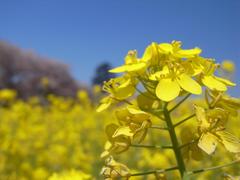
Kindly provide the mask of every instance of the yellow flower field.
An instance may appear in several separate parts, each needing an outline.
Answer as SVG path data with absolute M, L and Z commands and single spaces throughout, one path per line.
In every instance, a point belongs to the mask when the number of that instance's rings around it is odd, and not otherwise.
M 119 179 L 182 179 L 239 179 L 240 173 L 240 144 L 239 117 L 240 99 L 231 97 L 225 93 L 229 86 L 236 86 L 232 81 L 217 76 L 213 72 L 220 66 L 210 59 L 205 59 L 200 56 L 201 49 L 197 48 L 186 50 L 181 49 L 181 42 L 173 41 L 172 43 L 154 44 L 148 46 L 142 58 L 138 58 L 135 50 L 129 52 L 125 59 L 125 64 L 110 71 L 124 74 L 105 83 L 103 89 L 109 94 L 101 94 L 99 87 L 94 87 L 91 99 L 86 91 L 79 91 L 75 99 L 57 96 L 50 94 L 44 99 L 37 97 L 32 97 L 27 100 L 18 99 L 15 90 L 1 89 L 0 95 L 0 179 L 7 180 L 26 180 L 30 179 L 43 180 L 64 180 Z M 224 63 L 222 70 L 226 69 L 230 74 L 234 67 L 230 61 Z M 189 97 L 191 94 L 198 95 Z M 138 86 L 140 82 L 142 86 Z

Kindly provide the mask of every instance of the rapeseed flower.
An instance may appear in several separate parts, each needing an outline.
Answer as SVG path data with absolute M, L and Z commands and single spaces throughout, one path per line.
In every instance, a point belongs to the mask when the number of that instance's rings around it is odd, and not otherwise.
M 230 133 L 226 131 L 224 126 L 228 119 L 228 113 L 224 111 L 224 110 L 220 108 L 216 108 L 212 110 L 207 111 L 203 108 L 199 106 L 195 106 L 197 119 L 199 123 L 199 128 L 198 126 L 200 137 L 198 144 L 199 147 L 208 154 L 211 154 L 215 152 L 218 143 L 219 143 L 223 144 L 226 149 L 230 152 L 235 153 L 239 153 L 240 151 L 240 140 L 236 137 Z
M 125 64 L 123 65 L 110 70 L 109 72 L 114 73 L 130 72 L 128 73 L 136 72 L 140 72 L 145 69 L 146 65 L 146 63 L 137 57 L 137 51 L 135 50 L 130 50 L 126 56 L 125 59 Z
M 186 73 L 182 72 L 176 67 L 174 67 L 171 69 L 167 66 L 163 66 L 163 70 L 159 71 L 149 77 L 153 80 L 158 80 L 159 82 L 156 88 L 156 94 L 158 98 L 164 101 L 170 101 L 174 99 L 179 96 L 181 90 L 184 90 L 190 93 L 195 94 L 201 94 L 202 92 L 201 86 L 195 81 Z
M 103 175 L 104 179 L 108 180 L 117 179 L 122 178 L 120 179 L 125 179 L 127 180 L 131 176 L 130 171 L 127 166 L 126 166 L 123 164 L 117 162 L 111 157 L 109 157 L 106 161 L 105 165 L 102 169 L 101 174 Z

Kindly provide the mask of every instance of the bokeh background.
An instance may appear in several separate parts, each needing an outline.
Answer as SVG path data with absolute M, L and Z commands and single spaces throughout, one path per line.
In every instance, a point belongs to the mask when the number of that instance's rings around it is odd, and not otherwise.
M 141 0 L 123 0 L 119 1 L 107 0 L 91 0 L 87 1 L 79 0 L 44 0 L 40 1 L 30 0 L 1 0 L 0 5 L 0 100 L 1 105 L 0 112 L 0 175 L 0 179 L 46 179 L 56 172 L 71 170 L 73 175 L 80 174 L 89 178 L 88 173 L 98 178 L 99 170 L 102 164 L 99 155 L 102 150 L 105 139 L 104 133 L 104 125 L 111 120 L 108 113 L 98 114 L 93 113 L 99 99 L 100 87 L 94 85 L 100 85 L 103 81 L 113 77 L 107 70 L 123 63 L 124 56 L 131 49 L 136 49 L 141 57 L 146 46 L 152 42 L 170 42 L 174 40 L 182 40 L 184 48 L 199 47 L 203 50 L 202 56 L 214 58 L 220 63 L 225 60 L 230 60 L 235 63 L 236 68 L 234 81 L 239 85 L 240 35 L 240 0 L 203 0 L 199 1 L 181 0 Z M 230 93 L 235 96 L 240 97 L 239 86 L 230 89 Z M 88 137 L 88 142 L 83 138 Z

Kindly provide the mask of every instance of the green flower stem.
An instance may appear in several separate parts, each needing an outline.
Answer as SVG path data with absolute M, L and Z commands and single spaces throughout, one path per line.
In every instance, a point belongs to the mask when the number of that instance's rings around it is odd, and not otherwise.
M 195 174 L 203 172 L 215 170 L 226 167 L 234 165 L 238 163 L 240 163 L 240 160 L 236 160 L 234 161 L 233 161 L 229 163 L 222 165 L 212 167 L 199 169 L 188 172 L 186 173 L 189 175 Z
M 157 116 L 160 120 L 165 121 L 164 117 L 161 115 L 158 114 L 161 113 L 165 110 L 159 109 L 158 111 L 154 110 L 155 111 L 146 111 L 152 114 L 153 115 Z
M 169 145 L 162 146 L 156 145 L 148 145 L 136 144 L 132 144 L 129 146 L 139 148 L 148 148 L 163 149 L 172 149 L 173 147 Z
M 171 109 L 168 111 L 170 112 L 174 111 L 177 107 L 181 105 L 188 97 L 190 97 L 191 94 L 190 93 L 188 94 L 181 100 Z
M 170 168 L 158 170 L 155 170 L 144 172 L 131 174 L 131 176 L 140 176 L 152 174 L 161 173 L 171 171 L 176 170 L 179 168 L 177 167 L 172 167 Z
M 186 169 L 184 161 L 182 156 L 181 151 L 179 148 L 178 140 L 176 134 L 174 127 L 174 126 L 171 119 L 170 114 L 167 108 L 167 103 L 164 107 L 164 114 L 167 125 L 169 129 L 169 132 L 171 140 L 173 147 L 173 148 L 177 162 L 180 174 L 181 174 L 181 177 L 183 177 L 185 172 L 186 172 Z
M 186 121 L 190 119 L 195 116 L 195 113 L 185 118 L 174 125 L 174 127 L 176 127 L 180 125 Z
M 209 94 L 207 89 L 205 89 L 205 95 L 204 93 L 205 100 L 208 106 L 209 109 L 210 107 L 210 103 L 208 97 Z
M 136 91 L 140 94 L 147 98 L 149 98 L 153 100 L 158 100 L 156 97 L 152 96 L 153 97 L 149 96 L 148 96 L 145 94 L 140 90 L 136 87 L 135 86 Z M 151 94 L 150 93 L 150 95 L 151 95 Z
M 145 89 L 154 97 L 156 97 L 156 95 L 150 90 L 148 85 L 143 81 L 140 79 L 139 80 Z M 152 89 L 155 87 L 150 87 Z
M 221 100 L 222 96 L 221 92 L 220 94 L 218 94 L 216 98 L 211 102 L 209 108 L 211 109 L 215 107 L 216 103 L 220 100 Z
M 160 126 L 154 125 L 150 126 L 152 127 L 148 127 L 151 129 L 155 129 L 168 130 L 168 129 L 169 128 Z

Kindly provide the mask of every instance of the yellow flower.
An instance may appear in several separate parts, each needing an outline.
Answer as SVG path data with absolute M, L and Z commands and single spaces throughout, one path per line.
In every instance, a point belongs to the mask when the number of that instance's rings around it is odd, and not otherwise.
M 100 112 L 106 109 L 114 103 L 125 99 L 131 96 L 135 93 L 135 87 L 137 83 L 137 81 L 131 77 L 126 74 L 122 77 L 119 77 L 111 79 L 107 82 L 104 83 L 103 90 L 109 93 L 110 95 L 102 99 L 98 108 L 97 107 L 97 112 Z
M 111 96 L 107 96 L 107 97 L 102 98 L 100 102 L 100 105 L 97 107 L 96 112 L 101 112 L 105 110 L 111 106 L 113 104 L 117 102 L 117 101 L 112 98 Z
M 133 107 L 127 106 L 129 107 L 119 110 L 116 111 L 116 116 L 118 120 L 121 125 L 128 126 L 133 134 L 133 137 L 131 138 L 132 142 L 136 142 L 139 143 L 143 141 L 147 133 L 148 128 L 151 126 L 150 116 L 149 114 L 134 107 Z
M 184 90 L 193 94 L 201 94 L 202 92 L 201 86 L 195 81 L 186 73 L 180 71 L 177 67 L 173 67 L 171 70 L 168 66 L 164 66 L 162 70 L 157 72 L 150 76 L 151 81 L 152 80 L 158 80 L 159 82 L 156 88 L 156 94 L 158 98 L 164 101 L 170 101 L 174 99 L 179 96 L 181 90 Z
M 214 107 L 218 107 L 222 108 L 227 111 L 228 111 L 230 115 L 235 116 L 239 115 L 238 114 L 238 110 L 240 109 L 240 100 L 239 98 L 235 98 L 228 95 L 227 94 L 219 94 L 219 92 L 214 92 L 214 91 L 210 93 L 211 98 L 215 101 L 216 100 L 216 102 L 214 106 Z M 220 97 L 217 101 L 216 99 L 217 99 L 219 95 L 220 95 Z
M 7 89 L 1 89 L 0 92 L 0 101 L 11 101 L 15 99 L 17 95 L 17 92 L 15 90 Z
M 55 173 L 47 179 L 50 180 L 89 180 L 93 178 L 91 176 L 87 174 L 82 172 L 83 171 L 78 171 L 73 169 L 69 171 L 65 171 L 61 173 Z
M 107 125 L 105 131 L 107 135 L 108 139 L 107 143 L 105 145 L 105 150 L 101 155 L 102 158 L 104 158 L 112 154 L 117 153 L 115 154 L 121 153 L 127 150 L 129 147 L 131 143 L 131 139 L 133 136 L 134 135 L 130 128 L 126 126 L 119 127 L 118 125 L 112 123 L 112 124 Z
M 106 161 L 105 166 L 102 168 L 101 175 L 103 175 L 104 179 L 110 180 L 122 178 L 120 179 L 129 179 L 129 178 L 131 175 L 130 171 L 127 166 L 126 166 L 123 164 L 117 162 L 111 157 L 109 157 Z
M 150 65 L 156 66 L 157 65 L 165 65 L 166 62 L 177 61 L 182 58 L 192 58 L 197 56 L 201 53 L 201 49 L 197 48 L 184 50 L 185 49 L 181 49 L 181 45 L 182 45 L 180 41 L 172 41 L 172 43 L 164 43 L 158 44 L 154 42 L 146 48 L 146 49 L 143 56 L 142 61 L 146 62 L 150 62 Z
M 197 56 L 201 53 L 201 49 L 197 48 L 184 50 L 185 49 L 181 49 L 181 42 L 179 41 L 173 41 L 171 44 L 167 43 L 163 43 L 159 44 L 159 49 L 160 53 L 164 54 L 171 55 L 176 58 L 191 58 Z
M 107 82 L 104 83 L 103 90 L 109 93 L 114 97 L 118 99 L 125 99 L 133 95 L 135 91 L 135 83 L 132 78 L 126 75 L 122 77 L 116 77 L 118 78 L 111 79 Z
M 209 59 L 198 59 L 204 68 L 202 73 L 200 77 L 201 77 L 201 82 L 207 87 L 211 90 L 221 91 L 225 91 L 227 90 L 227 86 L 235 86 L 236 84 L 226 79 L 215 76 L 214 73 L 219 66 L 218 64 L 215 64 L 213 60 Z
M 139 59 L 138 59 L 137 55 L 137 51 L 135 50 L 130 50 L 125 58 L 125 65 L 120 66 L 113 69 L 108 72 L 114 73 L 118 73 L 127 72 L 131 73 L 132 72 L 138 72 L 144 70 L 146 67 L 146 63 L 142 61 Z
M 224 60 L 221 65 L 222 69 L 226 71 L 226 72 L 233 73 L 235 70 L 235 65 L 233 61 L 229 60 Z
M 226 149 L 230 152 L 235 153 L 239 153 L 240 151 L 240 140 L 236 137 L 226 131 L 224 126 L 226 122 L 228 119 L 228 113 L 226 113 L 223 109 L 217 108 L 210 110 L 207 111 L 203 108 L 199 106 L 195 106 L 195 108 L 197 119 L 199 123 L 199 130 L 200 138 L 198 144 L 199 147 L 208 154 L 210 154 L 214 153 L 218 143 L 219 143 L 223 144 Z

